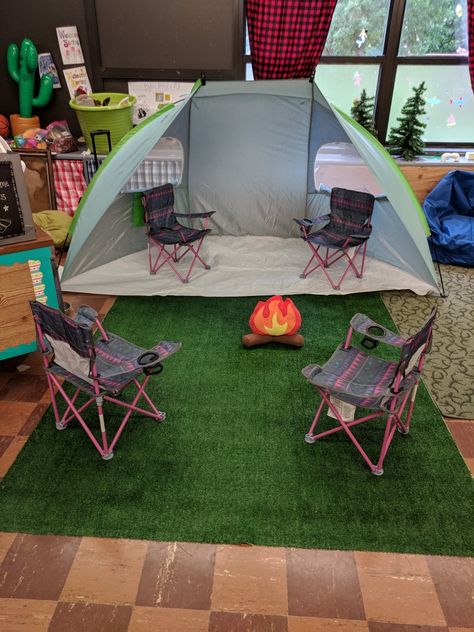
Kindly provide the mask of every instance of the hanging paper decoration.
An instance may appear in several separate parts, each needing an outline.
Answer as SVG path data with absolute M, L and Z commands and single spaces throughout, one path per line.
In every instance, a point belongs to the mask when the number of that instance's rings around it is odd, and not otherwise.
M 368 36 L 368 30 L 364 28 L 363 28 L 358 37 L 356 40 L 356 44 L 359 50 L 366 41 Z
M 456 124 L 456 120 L 454 116 L 454 115 L 451 114 L 448 118 L 447 121 L 447 126 L 450 127 L 455 126 Z
M 435 97 L 430 97 L 426 99 L 426 103 L 432 107 L 432 108 L 441 103 L 440 99 L 434 96 Z
M 463 98 L 461 95 L 459 98 L 455 99 L 449 99 L 450 106 L 451 105 L 457 105 L 461 109 L 464 104 Z
M 353 82 L 355 86 L 359 88 L 361 84 L 363 75 L 358 71 L 356 71 L 353 76 Z
M 458 3 L 455 8 L 455 13 L 458 18 L 461 18 L 463 15 L 463 9 L 461 4 L 459 3 Z

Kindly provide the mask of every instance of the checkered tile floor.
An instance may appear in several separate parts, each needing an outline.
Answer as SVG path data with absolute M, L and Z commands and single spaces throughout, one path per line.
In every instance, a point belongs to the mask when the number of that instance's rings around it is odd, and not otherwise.
M 383 553 L 351 552 L 141 541 L 0 533 L 0 631 L 105 632 L 155 632 L 332 632 L 411 632 L 474 631 L 474 559 Z M 49 401 L 39 356 L 34 353 L 25 360 L 20 373 L 12 361 L 0 365 L 0 477 L 4 476 L 46 409 Z M 474 422 L 446 420 L 451 432 L 470 469 L 474 472 Z M 108 297 L 75 295 L 64 297 L 74 308 L 83 303 L 91 304 L 103 317 L 114 301 Z

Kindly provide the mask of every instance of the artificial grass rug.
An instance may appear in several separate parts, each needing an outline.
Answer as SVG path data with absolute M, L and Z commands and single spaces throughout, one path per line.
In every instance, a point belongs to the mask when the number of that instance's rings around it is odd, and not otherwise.
M 388 327 L 393 325 L 378 294 L 339 296 L 293 296 L 302 314 L 305 345 L 301 350 L 276 345 L 243 350 L 240 336 L 249 331 L 247 321 L 256 302 L 256 298 L 147 297 L 119 298 L 106 320 L 106 328 L 148 348 L 161 339 L 181 340 L 184 348 L 164 362 L 164 372 L 151 380 L 149 391 L 168 416 L 162 425 L 134 414 L 109 461 L 104 463 L 78 424 L 58 433 L 49 409 L 2 483 L 0 506 L 0 530 L 11 531 L 189 541 L 469 555 L 474 553 L 472 530 L 473 506 L 472 481 L 452 439 L 423 385 L 419 390 L 411 432 L 407 437 L 395 436 L 380 478 L 373 476 L 343 431 L 308 446 L 303 440 L 319 399 L 299 371 L 308 363 L 325 361 L 345 335 L 350 316 L 361 310 Z M 373 457 L 381 443 L 383 423 L 372 422 L 354 430 Z

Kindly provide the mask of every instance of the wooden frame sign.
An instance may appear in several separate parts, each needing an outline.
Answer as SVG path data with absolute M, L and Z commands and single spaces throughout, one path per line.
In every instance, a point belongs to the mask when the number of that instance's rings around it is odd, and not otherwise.
M 19 155 L 12 153 L 0 153 L 0 246 L 12 243 L 34 240 L 36 236 L 31 209 L 21 165 L 21 159 Z

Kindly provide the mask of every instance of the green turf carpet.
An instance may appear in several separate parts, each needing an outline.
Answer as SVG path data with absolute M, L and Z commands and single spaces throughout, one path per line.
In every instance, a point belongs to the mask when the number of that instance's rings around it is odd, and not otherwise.
M 257 300 L 253 298 L 214 299 L 178 297 L 120 298 L 107 318 L 106 328 L 146 347 L 161 339 L 182 340 L 183 349 L 164 362 L 164 372 L 153 379 L 150 391 L 168 416 L 163 425 L 134 415 L 120 440 L 112 460 L 104 463 L 78 425 L 57 432 L 50 409 L 2 483 L 0 503 L 0 530 L 27 532 L 209 542 L 470 555 L 474 554 L 472 481 L 452 439 L 424 387 L 420 389 L 411 432 L 407 437 L 396 435 L 385 463 L 385 475 L 375 478 L 343 432 L 308 446 L 303 440 L 317 405 L 317 395 L 299 372 L 308 363 L 325 361 L 343 337 L 350 317 L 360 310 L 386 325 L 393 326 L 378 294 L 330 297 L 310 296 L 293 297 L 302 314 L 305 347 L 293 350 L 277 345 L 246 350 L 241 347 L 241 334 L 248 332 L 248 318 Z M 373 457 L 382 437 L 380 422 L 355 430 Z

